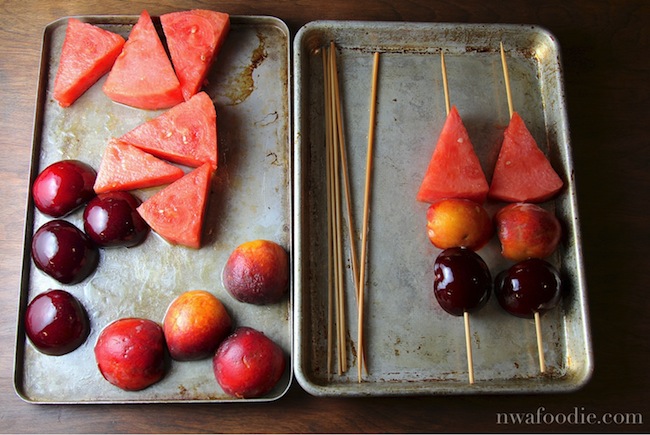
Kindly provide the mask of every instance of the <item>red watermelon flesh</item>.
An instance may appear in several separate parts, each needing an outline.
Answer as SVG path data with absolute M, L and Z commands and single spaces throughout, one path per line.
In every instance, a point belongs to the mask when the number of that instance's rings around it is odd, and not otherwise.
M 117 190 L 129 190 L 152 187 L 170 183 L 184 176 L 183 170 L 133 146 L 114 139 L 108 143 L 102 158 L 94 186 L 95 193 L 99 193 Z
M 108 76 L 103 88 L 106 95 L 114 101 L 134 107 L 149 110 L 155 110 L 169 108 L 183 101 L 180 83 L 148 13 L 143 11 L 130 33 L 121 53 L 116 60 Z
M 59 66 L 54 80 L 53 97 L 63 107 L 68 107 L 110 70 L 125 44 L 125 40 L 122 36 L 74 18 L 69 18 L 62 47 Z
M 490 198 L 510 202 L 542 202 L 551 198 L 560 191 L 563 186 L 563 182 L 551 165 L 548 159 L 541 150 L 520 116 L 515 111 L 511 118 L 510 123 L 504 132 L 504 137 L 495 168 L 489 192 Z
M 210 68 L 224 41 L 230 29 L 229 14 L 214 11 L 195 9 L 197 10 L 182 11 L 165 14 L 160 17 L 174 68 L 181 85 L 184 99 L 187 100 L 201 89 Z
M 456 107 L 452 106 L 441 132 L 422 183 L 416 197 L 418 201 L 431 203 L 443 198 L 463 198 L 472 200 L 478 203 L 484 203 L 489 187 L 485 176 L 466 129 Z
M 205 163 L 209 163 L 214 171 L 217 167 L 217 138 L 216 109 L 210 97 L 204 92 L 199 92 L 188 100 L 172 108 L 155 118 L 136 127 L 119 138 L 122 142 L 126 142 L 152 154 L 170 161 L 192 167 L 197 167 Z
M 211 166 L 206 163 L 163 189 L 145 201 L 137 208 L 138 212 L 154 231 L 170 243 L 197 249 L 201 248 L 201 234 L 210 190 L 212 171 Z

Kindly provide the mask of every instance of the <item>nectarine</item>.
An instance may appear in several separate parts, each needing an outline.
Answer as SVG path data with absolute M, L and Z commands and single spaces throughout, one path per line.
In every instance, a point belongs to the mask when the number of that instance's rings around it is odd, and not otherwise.
M 164 334 L 171 357 L 176 360 L 182 361 L 203 359 L 213 355 L 218 346 L 231 331 L 232 320 L 221 301 L 215 295 L 203 290 L 192 290 L 181 294 L 171 303 L 164 318 L 163 326 Z
M 166 373 L 165 346 L 163 331 L 159 324 L 147 319 L 137 318 L 122 318 L 111 323 L 102 330 L 95 345 L 94 351 L 99 370 L 105 379 L 112 384 L 124 390 L 131 391 L 141 390 L 150 386 L 162 379 Z
M 266 240 L 254 240 L 239 245 L 230 255 L 223 269 L 222 282 L 227 291 L 236 299 L 243 302 L 259 305 L 275 303 L 281 300 L 288 290 L 289 272 L 289 261 L 287 252 L 277 243 Z
M 271 391 L 283 375 L 286 364 L 284 353 L 280 346 L 261 332 L 249 327 L 240 327 L 219 346 L 213 360 L 213 367 L 215 378 L 226 394 L 241 398 L 253 398 L 262 396 Z

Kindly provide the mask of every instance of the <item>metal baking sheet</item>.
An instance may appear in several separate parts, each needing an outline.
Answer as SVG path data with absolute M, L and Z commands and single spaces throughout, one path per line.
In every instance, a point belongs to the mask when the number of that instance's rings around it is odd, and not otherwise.
M 218 129 L 219 167 L 214 178 L 204 229 L 204 247 L 196 250 L 170 245 L 153 232 L 139 247 L 101 250 L 98 270 L 83 282 L 73 286 L 60 284 L 36 269 L 30 259 L 31 238 L 36 229 L 49 218 L 36 211 L 30 198 L 27 208 L 23 277 L 20 298 L 15 367 L 16 392 L 26 401 L 40 403 L 225 402 L 235 400 L 222 391 L 214 378 L 210 359 L 191 362 L 172 362 L 169 372 L 162 381 L 140 392 L 125 392 L 105 381 L 96 366 L 92 348 L 101 329 L 115 319 L 130 316 L 145 317 L 161 323 L 168 305 L 180 293 L 193 289 L 208 290 L 220 298 L 230 313 L 235 326 L 250 326 L 262 331 L 282 346 L 289 362 L 285 374 L 274 390 L 265 397 L 248 401 L 269 401 L 283 396 L 291 383 L 292 326 L 290 297 L 275 305 L 257 306 L 241 303 L 230 297 L 222 286 L 221 273 L 227 257 L 236 246 L 248 240 L 267 239 L 281 243 L 293 257 L 292 236 L 292 162 L 290 144 L 290 38 L 287 26 L 280 19 L 258 16 L 232 16 L 230 33 L 210 73 L 205 89 L 216 104 Z M 68 19 L 63 18 L 48 25 L 44 32 L 39 89 L 36 109 L 31 180 L 50 163 L 67 158 L 81 159 L 97 169 L 108 138 L 119 135 L 163 112 L 140 110 L 113 103 L 102 92 L 103 78 L 69 108 L 61 109 L 50 94 Z M 91 334 L 83 346 L 67 355 L 54 357 L 41 354 L 26 340 L 22 322 L 26 305 L 37 294 L 49 288 L 63 288 L 78 297 L 85 306 L 91 319 Z M 127 37 L 138 16 L 85 16 L 78 18 Z M 82 214 L 80 210 L 65 218 L 83 229 Z M 144 200 L 159 189 L 138 190 L 135 195 Z
M 531 25 L 314 21 L 304 26 L 294 38 L 294 83 L 295 223 L 295 242 L 300 248 L 300 261 L 295 263 L 294 278 L 296 283 L 294 364 L 297 381 L 311 394 L 344 396 L 562 392 L 578 389 L 589 380 L 593 366 L 573 169 L 558 43 L 547 30 Z M 463 319 L 446 314 L 432 298 L 433 262 L 440 251 L 429 242 L 425 230 L 427 205 L 414 200 L 446 116 L 440 53 L 444 50 L 451 104 L 457 105 L 489 181 L 509 116 L 498 42 L 503 41 L 507 56 L 514 106 L 567 185 L 558 197 L 542 205 L 555 212 L 565 227 L 565 239 L 551 261 L 560 268 L 566 291 L 560 306 L 542 317 L 547 374 L 539 374 L 534 322 L 510 316 L 499 307 L 494 295 L 482 310 L 470 316 L 475 376 L 475 384 L 469 385 Z M 341 94 L 357 236 L 361 227 L 373 51 L 380 52 L 368 254 L 365 337 L 368 372 L 360 383 L 357 378 L 357 348 L 356 303 L 350 273 L 346 275 L 349 371 L 338 375 L 335 362 L 331 377 L 327 368 L 327 229 L 322 58 L 319 50 L 332 41 L 336 43 Z M 496 237 L 479 252 L 495 274 L 512 264 L 501 258 Z M 486 206 L 492 215 L 501 204 L 487 202 Z M 350 243 L 344 230 L 346 255 Z M 345 264 L 350 267 L 349 253 Z

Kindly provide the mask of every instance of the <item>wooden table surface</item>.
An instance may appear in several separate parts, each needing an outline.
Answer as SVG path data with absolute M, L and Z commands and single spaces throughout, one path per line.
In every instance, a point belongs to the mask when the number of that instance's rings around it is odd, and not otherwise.
M 650 4 L 645 0 L 526 0 L 522 1 L 472 0 L 320 0 L 158 1 L 0 0 L 0 102 L 2 134 L 0 138 L 0 228 L 2 288 L 0 292 L 0 432 L 241 432 L 444 432 L 621 431 L 648 432 L 650 416 L 649 395 L 650 274 L 648 221 L 650 217 L 650 115 L 650 60 Z M 284 20 L 294 34 L 306 22 L 319 19 L 450 22 L 523 23 L 543 25 L 558 37 L 562 50 L 566 95 L 577 183 L 596 370 L 590 383 L 577 393 L 559 395 L 427 397 L 345 399 L 312 397 L 295 384 L 284 398 L 268 404 L 130 405 L 92 405 L 62 406 L 25 404 L 13 391 L 13 368 L 18 296 L 20 292 L 22 243 L 39 60 L 43 28 L 50 22 L 66 15 L 139 14 L 144 7 L 153 15 L 187 8 L 210 8 L 235 14 L 276 16 Z M 497 412 L 549 413 L 546 421 L 561 414 L 594 414 L 599 424 L 497 424 Z M 611 419 L 629 424 L 605 424 Z

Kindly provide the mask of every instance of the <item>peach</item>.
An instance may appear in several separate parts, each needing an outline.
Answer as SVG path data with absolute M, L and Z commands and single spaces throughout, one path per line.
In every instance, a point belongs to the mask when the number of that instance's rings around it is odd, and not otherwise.
M 445 198 L 432 203 L 427 210 L 427 234 L 432 244 L 441 249 L 456 247 L 463 247 L 474 250 L 478 250 L 486 244 L 492 236 L 493 228 L 491 220 L 486 210 L 479 204 L 471 200 L 459 198 Z
M 94 348 L 94 353 L 99 370 L 105 379 L 112 384 L 124 390 L 131 391 L 141 390 L 154 384 L 163 378 L 166 372 L 165 349 L 165 343 L 162 329 L 159 324 L 148 319 L 136 318 L 123 318 L 113 322 L 104 328 L 100 334 Z
M 192 290 L 183 293 L 172 301 L 165 315 L 163 323 L 163 329 L 170 355 L 175 360 L 183 361 L 203 359 L 213 355 L 219 345 L 231 331 L 232 322 L 230 316 L 221 301 L 215 295 L 203 290 Z
M 287 252 L 277 243 L 266 240 L 253 240 L 240 245 L 230 255 L 224 267 L 222 275 L 222 282 L 227 291 L 238 301 L 257 305 L 272 304 L 280 301 L 288 291 L 289 273 L 289 261 Z
M 501 252 L 504 257 L 514 261 L 519 261 L 530 258 L 545 258 L 551 255 L 556 249 L 560 241 L 562 232 L 560 223 L 555 215 L 542 207 L 531 203 L 512 203 L 499 210 L 495 216 L 497 232 L 501 245 Z
M 263 333 L 250 327 L 240 327 L 219 346 L 213 360 L 213 367 L 215 378 L 226 394 L 240 398 L 253 398 L 262 396 L 270 392 L 283 375 L 286 365 L 285 355 L 281 347 Z

